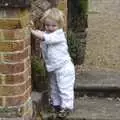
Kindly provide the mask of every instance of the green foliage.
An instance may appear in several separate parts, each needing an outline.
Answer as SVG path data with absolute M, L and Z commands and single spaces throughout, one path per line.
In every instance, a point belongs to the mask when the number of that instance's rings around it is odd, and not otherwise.
M 88 0 L 79 0 L 80 10 L 81 8 L 81 13 L 82 13 L 86 14 L 88 10 Z
M 32 71 L 36 73 L 36 74 L 40 74 L 41 76 L 45 76 L 46 72 L 45 67 L 43 61 L 44 60 L 42 60 L 38 57 L 37 56 L 33 56 L 31 60 L 32 64 L 31 62 L 32 70 Z
M 68 48 L 69 52 L 74 64 L 76 65 L 80 65 L 83 64 L 85 55 L 86 43 L 86 39 L 84 38 L 80 38 L 80 36 L 79 36 L 77 37 L 76 33 L 75 33 L 70 30 L 67 32 L 67 36 Z M 80 35 L 80 33 L 78 34 Z
M 43 59 L 42 59 L 37 56 L 32 56 L 31 62 L 32 60 L 31 68 L 32 66 L 32 89 L 36 91 L 43 92 L 41 91 L 47 90 L 48 86 L 47 88 L 48 84 L 48 78 L 45 66 L 44 65 Z
M 76 1 L 70 0 L 71 4 L 71 7 L 72 11 L 71 12 L 76 14 L 80 14 L 78 15 L 83 14 L 87 14 L 88 8 L 88 0 L 74 0 Z
M 71 29 L 73 30 L 71 31 L 77 32 L 81 32 L 85 31 L 85 30 L 88 26 L 88 0 L 74 0 L 76 1 L 70 0 L 69 3 L 70 1 L 68 8 L 69 6 L 68 17 L 68 28 Z
M 76 64 L 74 65 L 78 64 L 79 58 L 81 52 L 80 48 L 81 50 L 81 44 L 80 40 L 77 39 L 75 34 L 71 31 L 68 31 L 67 36 L 67 40 L 68 44 L 69 52 L 74 64 Z

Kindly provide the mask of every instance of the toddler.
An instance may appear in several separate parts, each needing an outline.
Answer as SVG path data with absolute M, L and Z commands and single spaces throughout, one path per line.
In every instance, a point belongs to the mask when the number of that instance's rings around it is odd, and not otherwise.
M 55 8 L 50 8 L 52 9 L 48 9 L 44 14 L 41 20 L 44 25 L 45 31 L 35 30 L 31 30 L 32 34 L 41 39 L 41 45 L 42 53 L 46 66 L 47 70 L 49 74 L 50 84 L 51 92 L 50 96 L 52 101 L 52 105 L 55 109 L 57 113 L 57 117 L 62 118 L 66 117 L 66 116 L 68 112 L 73 110 L 74 108 L 74 89 L 75 75 L 75 71 L 74 66 L 71 60 L 71 58 L 68 51 L 67 41 L 63 30 L 64 24 L 64 16 L 62 12 L 59 9 Z

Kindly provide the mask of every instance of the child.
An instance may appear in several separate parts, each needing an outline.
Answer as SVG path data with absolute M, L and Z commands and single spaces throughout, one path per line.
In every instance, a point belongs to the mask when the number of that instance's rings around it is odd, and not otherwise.
M 43 23 L 45 28 L 45 32 L 38 30 L 31 30 L 32 34 L 41 39 L 41 46 L 43 57 L 45 61 L 46 67 L 49 74 L 50 79 L 51 95 L 52 104 L 55 109 L 57 113 L 57 117 L 62 118 L 66 117 L 68 111 L 72 111 L 74 108 L 74 89 L 75 75 L 75 71 L 74 66 L 71 60 L 70 56 L 68 52 L 67 39 L 66 41 L 65 35 L 63 31 L 64 21 L 64 17 L 62 12 L 56 8 L 52 8 L 48 10 L 47 10 L 41 19 Z

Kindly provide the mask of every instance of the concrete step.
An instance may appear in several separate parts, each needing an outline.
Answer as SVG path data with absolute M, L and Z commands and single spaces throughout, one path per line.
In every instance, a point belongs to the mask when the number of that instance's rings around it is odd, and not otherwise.
M 107 97 L 111 96 L 115 97 L 115 96 L 119 97 L 120 96 L 119 92 L 120 94 L 120 70 L 119 72 L 117 71 L 98 70 L 90 70 L 88 71 L 84 71 L 80 72 L 78 71 L 77 70 L 76 75 L 75 90 L 76 96 L 84 96 L 84 94 L 87 94 L 89 96 L 102 96 Z
M 75 110 L 68 118 L 68 120 L 120 120 L 120 115 L 119 117 L 120 111 L 120 87 L 120 72 L 116 71 L 97 70 L 93 70 L 93 69 L 89 71 L 76 72 L 75 92 L 76 96 L 75 101 Z M 47 91 L 43 93 L 32 92 L 32 101 L 36 103 L 37 109 L 38 112 L 35 114 L 40 113 L 41 115 L 43 120 L 54 120 L 52 116 L 54 115 L 54 114 L 50 112 L 50 109 L 48 103 L 48 91 Z
M 84 95 L 84 97 L 79 97 L 75 99 L 75 108 L 74 112 L 69 115 L 67 119 L 68 120 L 120 120 L 120 99 L 119 97 L 115 98 L 111 98 L 105 97 L 107 98 L 97 97 L 89 97 Z M 35 104 L 36 102 L 36 107 L 37 109 L 36 114 L 38 117 L 39 119 L 41 116 L 42 120 L 56 120 L 52 117 L 55 115 L 51 112 L 50 106 L 48 104 L 46 96 L 42 102 L 42 97 L 41 93 L 36 92 L 32 92 L 32 99 Z M 45 96 L 48 94 L 46 93 L 44 94 L 46 94 Z M 38 118 L 37 120 L 39 120 Z M 44 98 L 44 95 L 43 96 Z
M 81 97 L 77 99 L 76 98 L 75 105 L 75 112 L 69 116 L 69 120 L 120 120 L 120 115 L 119 117 L 120 111 L 120 99 L 118 98 L 119 99 L 106 98 L 88 97 Z

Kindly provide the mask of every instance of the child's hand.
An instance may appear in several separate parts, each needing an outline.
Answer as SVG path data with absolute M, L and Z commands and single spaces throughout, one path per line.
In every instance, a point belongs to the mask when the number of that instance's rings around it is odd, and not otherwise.
M 42 40 L 44 39 L 43 35 L 45 33 L 39 30 L 35 30 L 31 29 L 32 34 L 41 39 Z
M 35 26 L 33 21 L 31 20 L 29 24 L 30 29 L 35 29 Z

